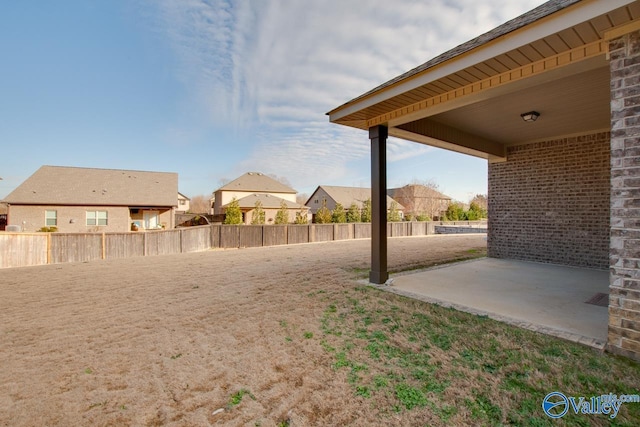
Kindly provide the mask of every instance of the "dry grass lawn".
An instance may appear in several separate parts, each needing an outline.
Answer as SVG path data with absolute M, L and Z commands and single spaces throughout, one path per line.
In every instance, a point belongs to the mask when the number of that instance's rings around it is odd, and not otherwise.
M 544 425 L 550 421 L 540 411 L 540 394 L 555 386 L 565 386 L 567 392 L 629 392 L 640 383 L 638 364 L 485 319 L 382 292 L 359 283 L 369 265 L 369 240 L 238 250 L 217 250 L 203 253 L 0 270 L 0 426 L 158 426 L 252 425 L 257 426 L 532 424 Z M 402 270 L 483 255 L 486 245 L 483 234 L 390 239 L 389 263 L 391 270 Z M 631 423 L 640 412 L 627 405 L 617 420 Z M 564 367 L 577 366 L 582 362 L 591 364 L 592 371 L 578 369 L 573 375 Z M 581 422 L 605 423 L 607 419 L 583 418 Z

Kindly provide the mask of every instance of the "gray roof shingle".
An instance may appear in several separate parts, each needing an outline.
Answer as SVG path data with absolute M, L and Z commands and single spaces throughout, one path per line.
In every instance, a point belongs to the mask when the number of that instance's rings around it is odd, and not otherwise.
M 178 173 L 71 167 L 51 166 L 42 166 L 3 200 L 11 204 L 83 205 L 100 206 L 131 206 L 168 207 L 177 205 L 178 183 Z
M 275 196 L 267 194 L 260 194 L 256 193 L 242 198 L 237 201 L 241 209 L 253 209 L 257 201 L 260 201 L 262 204 L 262 208 L 267 209 L 279 209 L 283 200 L 289 209 L 296 209 L 307 208 L 307 207 L 291 201 Z M 228 206 L 228 204 L 224 206 Z
M 238 178 L 224 185 L 215 191 L 239 191 L 254 192 L 287 193 L 297 193 L 296 190 L 274 179 L 259 172 L 247 172 Z
M 413 193 L 418 193 L 422 198 L 426 197 L 434 199 L 452 200 L 452 198 L 434 189 L 424 185 L 418 184 L 409 184 L 402 187 L 396 188 L 391 188 L 386 191 L 392 197 L 401 197 L 403 194 L 403 190 L 408 190 L 405 194 L 409 195 Z
M 358 208 L 362 208 L 364 200 L 371 199 L 371 188 L 336 186 L 326 186 L 324 185 L 317 188 L 322 189 L 336 202 L 341 204 L 345 209 L 349 208 L 351 204 L 355 202 Z M 394 199 L 387 194 L 387 206 L 390 206 Z M 402 210 L 405 208 L 398 203 L 398 209 Z M 313 195 L 309 200 L 310 201 Z

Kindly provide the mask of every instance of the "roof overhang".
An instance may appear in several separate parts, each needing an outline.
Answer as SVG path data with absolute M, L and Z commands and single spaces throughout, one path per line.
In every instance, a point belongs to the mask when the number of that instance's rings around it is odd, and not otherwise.
M 558 0 L 547 3 L 528 13 L 350 101 L 328 113 L 331 122 L 362 129 L 385 124 L 389 129 L 389 135 L 496 161 L 505 160 L 507 146 L 533 141 L 610 129 L 610 83 L 608 53 L 609 40 L 640 28 L 640 0 Z M 519 114 L 533 110 L 540 112 L 540 119 L 534 123 L 524 122 Z

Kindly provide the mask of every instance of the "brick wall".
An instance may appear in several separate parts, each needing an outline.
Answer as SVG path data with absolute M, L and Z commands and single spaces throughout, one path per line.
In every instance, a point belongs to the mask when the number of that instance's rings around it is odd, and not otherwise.
M 610 351 L 640 360 L 640 32 L 635 32 L 610 41 L 611 98 L 612 135 L 611 140 L 611 220 L 609 329 L 608 346 Z
M 53 206 L 12 205 L 9 209 L 9 220 L 10 224 L 19 225 L 23 227 L 22 231 L 31 232 L 35 232 L 46 225 L 45 220 L 45 211 L 48 210 L 56 211 L 57 221 L 56 226 L 59 232 L 70 233 L 105 232 L 122 232 L 130 230 L 129 211 L 128 207 L 98 206 Z M 86 226 L 86 213 L 88 210 L 95 211 L 108 211 L 108 226 Z
M 490 257 L 526 260 L 596 268 L 607 268 L 609 264 L 609 243 L 610 157 L 609 148 L 610 134 L 606 132 L 514 146 L 507 149 L 507 162 L 489 164 L 489 199 L 488 253 Z

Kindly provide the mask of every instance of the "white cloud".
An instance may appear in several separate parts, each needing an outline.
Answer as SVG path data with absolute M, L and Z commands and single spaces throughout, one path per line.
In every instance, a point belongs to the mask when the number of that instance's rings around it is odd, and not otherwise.
M 387 145 L 387 162 L 395 162 L 414 157 L 422 155 L 433 149 L 433 148 L 425 145 L 395 138 L 389 138 Z
M 313 2 L 295 0 L 247 1 L 163 0 L 149 5 L 158 9 L 158 20 L 178 55 L 181 65 L 179 72 L 186 87 L 190 88 L 193 97 L 208 113 L 210 122 L 254 128 L 257 136 L 256 145 L 238 169 L 257 169 L 286 176 L 292 182 L 303 186 L 323 180 L 330 182 L 353 178 L 350 164 L 369 157 L 367 133 L 330 124 L 324 113 L 358 95 L 542 3 L 538 0 L 513 1 L 509 0 L 398 0 L 391 2 L 380 0 L 326 0 Z M 392 162 L 426 153 L 429 147 L 398 140 L 389 140 L 388 160 Z

